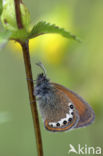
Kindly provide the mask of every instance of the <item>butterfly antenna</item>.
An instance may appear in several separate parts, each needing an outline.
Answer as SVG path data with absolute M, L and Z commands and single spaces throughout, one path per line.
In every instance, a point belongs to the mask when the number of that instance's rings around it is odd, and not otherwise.
M 43 71 L 46 76 L 46 74 L 47 72 L 44 66 L 41 62 L 39 62 L 35 64 L 40 67 Z

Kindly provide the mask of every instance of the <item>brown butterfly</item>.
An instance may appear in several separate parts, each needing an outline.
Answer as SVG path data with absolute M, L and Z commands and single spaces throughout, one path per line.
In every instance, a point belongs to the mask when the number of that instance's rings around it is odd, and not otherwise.
M 50 131 L 56 132 L 69 130 L 75 128 L 83 127 L 88 125 L 92 123 L 94 120 L 95 116 L 94 112 L 88 103 L 82 98 L 74 92 L 70 90 L 59 84 L 53 83 L 48 79 L 47 80 L 45 69 L 42 63 L 37 63 L 37 65 L 41 67 L 43 69 L 44 73 L 39 74 L 36 81 L 36 85 L 34 94 L 35 94 L 38 104 L 39 102 L 39 107 L 42 117 L 44 121 L 45 128 Z

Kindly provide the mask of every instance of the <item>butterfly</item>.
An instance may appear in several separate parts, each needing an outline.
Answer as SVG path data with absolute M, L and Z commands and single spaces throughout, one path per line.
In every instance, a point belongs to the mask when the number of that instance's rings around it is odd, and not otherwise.
M 39 107 L 42 117 L 44 121 L 44 125 L 47 130 L 54 132 L 60 132 L 65 131 L 76 128 L 87 126 L 93 122 L 95 118 L 95 114 L 93 110 L 89 104 L 81 97 L 73 91 L 59 84 L 51 82 L 47 77 L 46 75 L 46 71 L 42 63 L 41 64 L 40 62 L 36 64 L 41 67 L 43 69 L 43 73 L 40 73 L 37 78 L 36 80 L 36 84 L 34 94 L 39 105 Z

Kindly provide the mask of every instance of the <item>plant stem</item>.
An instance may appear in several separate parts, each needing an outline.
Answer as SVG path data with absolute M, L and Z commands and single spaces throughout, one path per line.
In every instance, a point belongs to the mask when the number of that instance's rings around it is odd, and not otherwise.
M 22 30 L 23 26 L 22 22 L 21 17 L 20 4 L 21 0 L 14 0 L 15 7 L 16 17 L 17 25 L 20 30 L 21 28 Z
M 29 50 L 29 48 L 28 41 L 24 41 L 24 42 L 19 41 L 20 45 L 21 43 L 22 48 L 24 61 L 26 74 L 28 87 L 29 96 L 31 109 L 32 113 L 33 121 L 34 129 L 35 131 L 36 141 L 38 156 L 43 156 L 42 140 L 41 137 L 40 127 L 38 114 L 36 102 L 36 99 L 33 93 L 34 93 L 34 87 L 32 74 L 31 65 Z M 20 7 L 20 0 L 14 0 L 15 8 L 16 15 L 16 19 L 18 27 L 18 29 L 22 29 L 23 27 L 21 16 Z
M 30 103 L 32 114 L 34 127 L 35 131 L 36 139 L 38 154 L 38 156 L 43 156 L 42 142 L 41 138 L 41 134 L 40 130 L 39 121 L 37 109 L 35 97 L 33 93 L 34 92 L 34 88 L 32 76 L 31 65 L 30 60 L 29 49 L 28 42 L 24 42 L 23 44 L 21 41 L 22 50 L 23 48 L 23 53 L 25 68 L 26 72 L 27 80 L 29 95 Z

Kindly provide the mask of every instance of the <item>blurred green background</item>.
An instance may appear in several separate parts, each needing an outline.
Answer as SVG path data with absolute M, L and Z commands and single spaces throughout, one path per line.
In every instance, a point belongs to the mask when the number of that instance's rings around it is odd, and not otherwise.
M 98 0 L 71 0 L 57 0 L 53 1 L 49 0 L 35 0 L 30 1 L 24 0 L 30 11 L 31 15 L 31 20 L 33 24 L 40 20 L 45 20 L 49 22 L 54 23 L 66 29 L 79 36 L 82 40 L 81 44 L 74 41 L 68 40 L 58 35 L 46 35 L 42 36 L 30 41 L 31 58 L 32 64 L 33 76 L 36 80 L 37 74 L 42 71 L 34 64 L 40 60 L 45 66 L 47 70 L 47 74 L 49 78 L 53 81 L 61 84 L 73 90 L 83 97 L 93 108 L 95 112 L 96 116 L 95 122 L 91 125 L 85 128 L 78 129 L 68 132 L 52 133 L 45 130 L 42 120 L 40 115 L 41 130 L 42 134 L 44 152 L 44 156 L 68 156 L 69 144 L 72 144 L 76 149 L 78 144 L 90 146 L 98 146 L 102 147 L 103 143 L 103 74 L 103 16 L 103 0 L 96 1 Z M 36 149 L 35 138 L 30 107 L 29 102 L 27 86 L 23 60 L 21 51 L 18 46 L 14 43 L 10 42 L 5 48 L 1 50 L 0 55 L 0 156 L 36 156 Z

